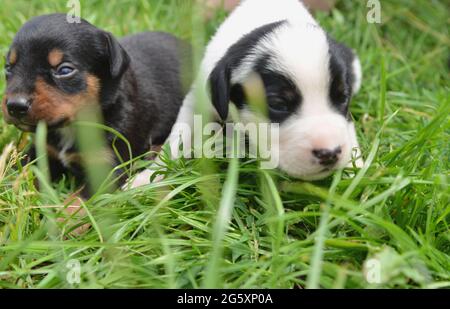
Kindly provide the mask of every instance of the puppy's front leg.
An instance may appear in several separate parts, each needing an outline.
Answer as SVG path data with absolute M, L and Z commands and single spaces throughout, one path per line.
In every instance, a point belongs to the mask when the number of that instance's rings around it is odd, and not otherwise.
M 58 152 L 53 145 L 48 144 L 47 147 L 48 164 L 50 176 L 50 182 L 57 182 L 61 180 L 63 176 L 68 174 L 69 170 L 62 164 L 58 157 Z M 21 163 L 24 166 L 32 162 L 37 159 L 36 149 L 34 144 L 27 153 Z M 36 181 L 36 185 L 38 188 L 38 184 Z
M 184 151 L 185 154 L 191 151 L 191 143 L 193 131 L 193 117 L 194 113 L 195 95 L 193 89 L 188 95 L 187 95 L 181 108 L 176 121 L 166 142 L 170 147 L 170 158 L 173 160 L 180 158 L 181 154 L 180 145 L 183 145 Z M 131 189 L 140 187 L 149 184 L 151 178 L 156 171 L 156 169 L 161 170 L 161 166 L 166 165 L 160 160 L 159 156 L 157 156 L 154 163 L 148 168 L 126 182 L 128 183 L 123 186 L 123 189 L 131 188 Z M 158 176 L 152 182 L 157 182 L 162 180 L 164 176 Z
M 82 201 L 89 198 L 90 194 L 88 187 L 84 185 L 83 187 L 76 192 L 70 195 L 64 202 L 65 207 L 61 211 L 56 220 L 58 222 L 64 223 L 69 226 L 79 225 L 80 221 L 86 214 L 85 210 L 81 206 Z M 53 145 L 47 145 L 48 163 L 51 181 L 55 182 L 60 181 L 63 175 L 70 175 L 68 168 L 64 166 L 58 157 L 58 152 Z M 36 150 L 33 144 L 22 163 L 24 165 L 28 164 L 36 159 Z M 73 236 L 80 235 L 85 233 L 90 228 L 91 224 L 84 224 L 74 229 L 71 233 Z M 74 174 L 77 183 L 81 183 L 82 179 L 84 179 L 83 173 L 80 171 Z M 36 181 L 36 186 L 39 187 L 39 185 Z
M 86 211 L 82 206 L 83 201 L 85 200 L 83 197 L 83 190 L 72 194 L 64 201 L 65 208 L 61 212 L 60 216 L 58 216 L 57 221 L 63 223 L 71 230 L 74 226 L 80 225 L 70 232 L 71 236 L 76 236 L 81 235 L 87 232 L 92 225 L 89 223 L 79 225 L 81 221 L 86 215 Z

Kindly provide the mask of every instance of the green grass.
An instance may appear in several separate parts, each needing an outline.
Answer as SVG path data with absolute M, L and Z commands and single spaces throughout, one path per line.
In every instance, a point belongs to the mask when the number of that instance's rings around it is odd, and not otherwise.
M 450 150 L 450 107 L 448 58 L 450 45 L 447 1 L 429 1 L 383 0 L 383 25 L 367 24 L 365 1 L 340 1 L 332 16 L 320 13 L 318 19 L 332 35 L 356 49 L 361 57 L 364 72 L 362 92 L 354 98 L 352 108 L 367 165 L 355 174 L 349 169 L 317 184 L 295 181 L 275 173 L 259 170 L 254 162 L 230 161 L 181 160 L 168 163 L 170 171 L 164 181 L 133 191 L 98 194 L 83 204 L 89 210 L 82 222 L 90 222 L 93 227 L 83 236 L 71 236 L 69 225 L 55 221 L 71 187 L 63 183 L 37 191 L 35 179 L 46 185 L 44 165 L 22 167 L 17 163 L 20 132 L 2 122 L 0 130 L 0 287 L 53 288 L 57 287 L 110 288 L 146 287 L 151 288 L 221 287 L 226 288 L 291 288 L 295 286 L 333 288 L 429 288 L 450 287 L 450 207 L 449 172 Z M 164 30 L 192 40 L 192 21 L 189 1 L 85 0 L 82 4 L 82 17 L 118 36 L 145 30 Z M 0 0 L 0 53 L 5 54 L 14 35 L 24 21 L 39 14 L 65 10 L 65 1 Z M 381 284 L 369 284 L 364 273 L 364 263 L 372 259 L 379 261 L 381 268 Z M 67 262 L 77 259 L 81 265 L 81 284 L 70 285 L 67 281 Z M 225 14 L 220 12 L 217 17 L 206 25 L 205 35 L 210 36 Z M 4 90 L 4 78 L 0 82 L 0 92 Z M 203 41 L 196 35 L 195 42 Z

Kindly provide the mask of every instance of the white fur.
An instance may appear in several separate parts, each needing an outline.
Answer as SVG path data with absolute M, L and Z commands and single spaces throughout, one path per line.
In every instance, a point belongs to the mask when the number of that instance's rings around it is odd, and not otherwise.
M 297 0 L 246 0 L 236 9 L 220 27 L 207 47 L 195 87 L 199 87 L 204 92 L 207 88 L 207 79 L 216 65 L 223 57 L 229 48 L 245 35 L 264 25 L 280 21 L 287 21 L 261 41 L 233 73 L 231 79 L 233 83 L 244 83 L 251 73 L 254 60 L 262 53 L 269 53 L 274 60 L 270 65 L 273 70 L 290 77 L 301 91 L 303 99 L 300 110 L 280 126 L 279 155 L 279 168 L 292 176 L 310 180 L 323 178 L 331 174 L 333 170 L 326 170 L 311 153 L 315 149 L 334 149 L 341 146 L 342 151 L 336 168 L 345 167 L 350 161 L 353 148 L 359 148 L 353 123 L 350 123 L 333 109 L 329 97 L 330 76 L 329 71 L 329 48 L 326 35 L 301 2 Z M 176 123 L 187 123 L 192 129 L 195 101 L 194 86 L 185 99 Z M 240 120 L 244 123 L 260 121 L 259 117 L 247 108 L 240 113 Z M 359 62 L 356 58 L 352 66 L 356 76 L 354 86 L 355 93 L 360 87 L 362 74 Z M 169 138 L 173 157 L 179 157 L 178 146 L 182 141 L 176 133 Z M 132 188 L 148 183 L 149 174 L 147 170 L 132 183 Z M 217 115 L 211 103 L 211 113 Z M 361 165 L 362 160 L 358 160 L 356 165 Z
M 75 145 L 76 135 L 75 130 L 71 127 L 67 127 L 59 130 L 61 136 L 61 140 L 59 144 L 60 148 L 61 146 L 61 151 L 59 152 L 58 157 L 66 168 L 70 166 L 70 160 L 68 159 L 67 152 L 70 149 Z
M 284 20 L 287 20 L 296 23 L 310 24 L 317 25 L 316 22 L 304 6 L 297 0 L 246 0 L 241 3 L 237 9 L 225 20 L 209 43 L 205 53 L 201 68 L 202 74 L 201 75 L 204 79 L 208 77 L 218 61 L 222 58 L 229 48 L 245 35 L 251 32 L 255 29 L 264 25 Z

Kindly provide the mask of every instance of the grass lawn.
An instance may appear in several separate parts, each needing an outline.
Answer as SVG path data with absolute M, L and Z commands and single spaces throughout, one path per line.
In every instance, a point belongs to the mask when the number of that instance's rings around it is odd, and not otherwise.
M 319 183 L 295 181 L 273 171 L 262 171 L 251 161 L 227 161 L 181 160 L 169 163 L 170 171 L 164 181 L 133 191 L 97 194 L 83 206 L 89 211 L 83 222 L 91 222 L 92 228 L 83 235 L 71 235 L 67 224 L 55 221 L 71 190 L 69 182 L 57 184 L 39 193 L 34 184 L 43 171 L 35 166 L 21 167 L 17 162 L 26 141 L 31 139 L 0 121 L 0 287 L 43 288 L 71 287 L 92 288 L 183 288 L 192 287 L 249 288 L 291 288 L 295 287 L 322 288 L 431 288 L 450 287 L 450 141 L 449 26 L 449 12 L 446 0 L 382 0 L 382 24 L 368 24 L 366 1 L 340 1 L 331 15 L 320 13 L 317 19 L 336 38 L 357 50 L 361 58 L 364 74 L 363 88 L 353 100 L 352 109 L 366 163 L 364 168 L 357 171 L 347 170 Z M 97 26 L 120 36 L 147 30 L 164 30 L 196 42 L 202 42 L 201 27 L 193 27 L 190 0 L 82 0 L 82 16 Z M 52 12 L 66 12 L 66 1 L 40 0 L 0 0 L 0 53 L 4 56 L 17 30 L 29 17 Z M 205 26 L 204 36 L 206 40 L 226 14 L 221 12 Z M 67 279 L 78 262 L 80 266 L 81 282 L 73 285 Z M 0 78 L 0 93 L 5 89 L 4 77 Z

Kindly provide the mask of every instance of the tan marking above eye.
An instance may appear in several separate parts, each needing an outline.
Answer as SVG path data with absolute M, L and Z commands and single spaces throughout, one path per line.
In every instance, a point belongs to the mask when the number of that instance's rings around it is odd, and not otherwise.
M 9 60 L 9 64 L 14 65 L 16 63 L 17 59 L 17 51 L 14 49 L 13 48 L 10 52 L 8 62 Z
M 62 61 L 64 57 L 64 55 L 62 51 L 58 49 L 52 49 L 48 55 L 48 61 L 51 66 L 54 67 L 58 66 Z

